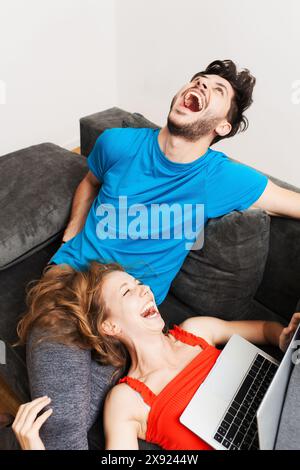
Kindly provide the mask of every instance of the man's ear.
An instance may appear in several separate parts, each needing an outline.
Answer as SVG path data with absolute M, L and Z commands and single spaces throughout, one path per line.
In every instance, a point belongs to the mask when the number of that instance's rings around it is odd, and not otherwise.
M 216 134 L 222 137 L 223 137 L 229 134 L 232 128 L 231 124 L 227 121 L 225 120 L 218 124 L 218 125 L 215 129 Z
M 110 320 L 106 320 L 101 324 L 100 328 L 103 333 L 109 336 L 115 336 L 121 333 L 121 328 L 116 324 Z

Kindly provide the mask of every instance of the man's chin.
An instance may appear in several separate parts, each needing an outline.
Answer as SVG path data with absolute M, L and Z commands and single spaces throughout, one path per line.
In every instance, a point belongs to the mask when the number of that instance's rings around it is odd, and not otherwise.
M 193 141 L 195 136 L 194 137 L 193 128 L 193 122 L 187 120 L 185 115 L 181 115 L 176 113 L 172 111 L 168 116 L 167 125 L 170 134 L 174 136 L 180 136 L 186 139 L 187 140 Z
M 173 108 L 169 113 L 169 116 L 167 116 L 173 120 L 175 119 L 176 120 L 182 118 L 182 119 L 189 120 L 194 115 L 190 112 L 185 110 L 185 108 L 181 107 L 175 107 L 177 108 Z
M 185 108 L 180 108 L 178 107 L 173 109 L 169 112 L 168 119 L 174 126 L 186 126 L 195 125 L 197 122 L 199 118 L 198 113 L 193 114 L 192 112 L 186 111 L 185 112 Z
M 176 108 L 177 109 L 172 109 L 169 113 L 167 121 L 167 127 L 171 135 L 181 137 L 187 141 L 191 142 L 195 142 L 202 138 L 207 136 L 212 133 L 218 124 L 220 119 L 212 118 L 208 118 L 204 119 L 199 117 L 199 115 L 195 112 L 195 119 L 190 118 L 194 116 L 190 113 L 188 115 Z
M 169 113 L 167 122 L 170 124 L 170 127 L 180 127 L 185 126 L 188 122 L 188 116 L 179 110 L 173 110 Z

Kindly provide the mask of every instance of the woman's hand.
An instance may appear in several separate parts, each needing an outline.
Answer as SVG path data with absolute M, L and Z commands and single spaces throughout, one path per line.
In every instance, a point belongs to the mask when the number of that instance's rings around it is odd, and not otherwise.
M 296 312 L 292 317 L 288 326 L 282 330 L 281 334 L 279 338 L 279 345 L 280 349 L 284 352 L 286 351 L 295 332 L 299 323 L 300 323 L 300 312 Z
M 12 428 L 23 450 L 45 450 L 44 445 L 39 436 L 39 430 L 43 424 L 54 411 L 50 408 L 38 417 L 37 416 L 42 409 L 50 403 L 51 399 L 45 396 L 45 397 L 38 398 L 30 402 L 20 406 L 15 419 L 13 423 Z

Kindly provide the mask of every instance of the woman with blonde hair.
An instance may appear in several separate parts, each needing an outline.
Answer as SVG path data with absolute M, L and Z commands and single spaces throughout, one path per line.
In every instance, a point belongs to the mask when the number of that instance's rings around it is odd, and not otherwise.
M 208 445 L 179 422 L 179 417 L 200 385 L 205 379 L 220 354 L 217 345 L 225 344 L 233 334 L 238 334 L 257 344 L 273 344 L 285 350 L 300 319 L 300 314 L 295 314 L 287 328 L 276 322 L 260 321 L 225 321 L 209 317 L 195 317 L 187 319 L 180 325 L 168 330 L 158 310 L 151 290 L 125 271 L 118 263 L 102 264 L 92 262 L 88 271 L 79 272 L 66 265 L 48 268 L 43 277 L 28 294 L 28 312 L 19 324 L 18 331 L 21 341 L 26 342 L 31 331 L 36 330 L 43 331 L 32 343 L 40 346 L 45 340 L 86 350 L 92 350 L 96 360 L 101 364 L 113 366 L 115 378 L 127 374 L 107 393 L 104 410 L 105 449 L 138 449 L 138 439 L 146 440 L 168 450 L 177 449 L 187 450 L 211 449 Z M 13 425 L 13 429 L 23 449 L 45 449 L 39 433 L 54 417 L 56 412 L 55 403 L 48 409 L 52 397 L 49 392 L 50 398 L 44 396 L 20 407 Z M 40 413 L 46 406 L 46 411 Z

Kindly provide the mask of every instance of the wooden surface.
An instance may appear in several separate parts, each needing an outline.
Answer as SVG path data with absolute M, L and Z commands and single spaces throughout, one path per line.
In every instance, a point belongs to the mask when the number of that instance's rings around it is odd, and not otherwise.
M 1 375 L 0 376 L 0 414 L 5 413 L 15 416 L 19 407 L 21 404 L 21 402 L 5 381 Z

